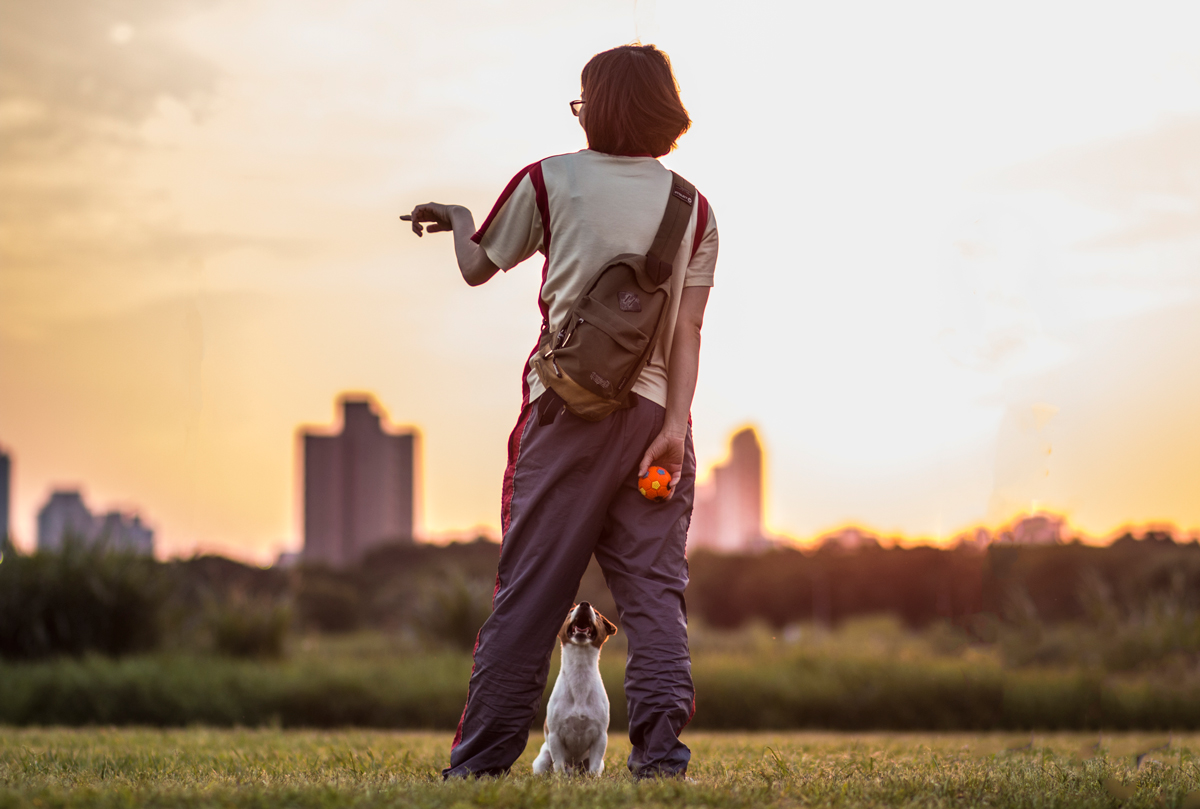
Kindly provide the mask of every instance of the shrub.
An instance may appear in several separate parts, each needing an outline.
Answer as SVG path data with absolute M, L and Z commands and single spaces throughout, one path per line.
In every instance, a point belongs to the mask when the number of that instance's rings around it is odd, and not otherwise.
M 693 661 L 697 712 L 690 727 L 699 730 L 775 730 L 803 728 L 854 730 L 1200 730 L 1200 682 L 1193 676 L 1170 680 L 1104 678 L 1084 671 L 1006 670 L 986 660 L 831 656 L 821 651 L 800 649 L 778 653 L 706 655 Z M 0 663 L 0 725 L 142 724 L 159 726 L 280 724 L 286 727 L 329 727 L 454 728 L 461 713 L 472 661 L 463 653 L 348 660 L 298 653 L 292 661 L 267 663 L 194 656 L 147 656 L 113 660 L 95 656 L 36 663 Z M 622 659 L 615 654 L 601 657 L 601 672 L 612 703 L 612 730 L 618 731 L 626 725 Z
M 418 616 L 418 629 L 429 641 L 464 651 L 472 651 L 479 630 L 491 613 L 491 603 L 494 587 L 481 580 L 469 580 L 457 575 L 449 575 L 430 585 Z
M 315 570 L 305 570 L 297 597 L 301 621 L 306 627 L 323 632 L 336 633 L 349 632 L 359 628 L 363 622 L 363 600 L 356 588 L 349 583 L 342 581 L 323 571 Z
M 167 594 L 167 582 L 154 559 L 108 549 L 103 541 L 91 545 L 69 537 L 60 551 L 22 555 L 9 544 L 0 563 L 0 657 L 11 659 L 36 659 L 65 654 L 78 656 L 90 652 L 119 655 L 155 648 L 161 637 L 160 613 Z
M 277 658 L 282 657 L 291 619 L 291 608 L 284 602 L 268 598 L 253 598 L 240 591 L 236 591 L 224 600 L 212 599 L 205 611 L 205 620 L 214 651 L 227 656 L 245 658 Z
M 1176 571 L 1166 585 L 1141 595 L 1139 600 L 1120 603 L 1109 586 L 1094 571 L 1085 571 L 1079 586 L 1079 599 L 1086 609 L 1086 620 L 1065 623 L 1051 623 L 1043 620 L 1032 599 L 1019 586 L 1010 590 L 1005 621 L 996 624 L 996 639 L 1003 658 L 1010 666 L 1070 666 L 1091 668 L 1109 672 L 1158 671 L 1169 665 L 1184 669 L 1191 668 L 1200 660 L 1200 609 L 1196 608 L 1193 589 L 1188 585 L 1185 571 Z
M 220 726 L 281 724 L 285 726 L 332 727 L 356 726 L 427 728 L 453 728 L 462 710 L 471 661 L 463 655 L 425 656 L 402 661 L 301 660 L 273 663 L 184 655 L 130 657 L 119 661 L 96 656 L 17 665 L 0 662 L 0 725 L 121 725 L 182 726 L 197 724 Z

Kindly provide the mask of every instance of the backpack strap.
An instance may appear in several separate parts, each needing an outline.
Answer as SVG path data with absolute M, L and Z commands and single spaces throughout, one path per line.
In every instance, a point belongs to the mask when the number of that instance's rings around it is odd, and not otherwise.
M 661 285 L 669 279 L 673 270 L 673 261 L 677 254 L 685 231 L 690 220 L 696 195 L 696 188 L 688 181 L 672 171 L 672 187 L 660 225 L 651 247 L 646 256 L 645 268 L 648 276 L 655 285 Z

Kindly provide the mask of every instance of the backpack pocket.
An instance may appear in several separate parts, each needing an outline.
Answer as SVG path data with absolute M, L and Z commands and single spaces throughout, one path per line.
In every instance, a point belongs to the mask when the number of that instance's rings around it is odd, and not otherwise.
M 581 386 L 604 398 L 612 398 L 620 395 L 646 353 L 651 338 L 619 310 L 614 311 L 596 299 L 585 296 L 579 300 L 563 333 L 560 346 L 553 351 L 559 366 Z
M 611 260 L 599 270 L 572 305 L 568 316 L 556 324 L 553 332 L 545 333 L 530 363 L 544 385 L 558 393 L 569 411 L 582 418 L 596 422 L 626 405 L 629 393 L 649 360 L 666 316 L 669 294 L 666 289 L 644 283 L 644 256 L 625 254 Z

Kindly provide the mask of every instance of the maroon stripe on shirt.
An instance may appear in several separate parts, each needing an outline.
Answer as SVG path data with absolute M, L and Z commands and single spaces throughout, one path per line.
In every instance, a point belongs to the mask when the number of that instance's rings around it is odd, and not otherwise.
M 540 161 L 524 168 L 513 177 L 504 189 L 479 229 L 472 235 L 471 240 L 478 244 L 489 227 L 505 203 L 514 192 L 526 175 L 536 168 L 539 175 L 541 175 Z
M 551 242 L 551 223 L 547 191 L 540 162 L 530 169 L 529 176 L 535 190 L 535 201 L 542 221 L 543 235 L 543 241 L 541 251 L 546 258 L 542 270 L 541 283 L 538 300 L 540 312 L 544 323 L 548 322 L 548 306 L 541 294 L 541 290 L 546 281 L 549 265 L 549 253 Z
M 692 249 L 690 258 L 694 257 L 698 250 L 706 233 L 708 224 L 709 214 L 709 204 L 706 198 L 697 191 L 698 200 L 695 229 Z
M 541 160 L 524 168 L 512 179 L 503 191 L 483 223 L 470 239 L 479 244 L 491 224 L 524 178 L 528 176 L 535 191 L 535 203 L 542 221 L 543 241 L 540 251 L 547 257 L 542 270 L 542 286 L 546 281 L 549 264 L 549 252 L 551 240 L 550 217 L 547 191 L 542 171 Z M 544 321 L 548 318 L 548 306 L 542 298 L 539 287 L 539 308 Z
M 540 162 L 528 168 L 531 182 L 535 190 L 535 201 L 542 221 L 543 241 L 541 251 L 544 255 L 548 255 L 551 237 L 550 222 L 550 215 L 548 203 L 548 195 Z

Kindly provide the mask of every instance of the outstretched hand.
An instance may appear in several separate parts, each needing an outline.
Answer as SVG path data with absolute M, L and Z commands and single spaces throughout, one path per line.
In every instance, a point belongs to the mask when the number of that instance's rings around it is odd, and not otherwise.
M 425 204 L 416 206 L 410 214 L 400 216 L 400 220 L 412 222 L 412 231 L 419 237 L 423 236 L 422 224 L 428 224 L 428 232 L 441 232 L 453 230 L 450 210 L 453 206 L 430 202 Z
M 680 479 L 684 460 L 684 436 L 673 436 L 660 432 L 647 448 L 641 460 L 638 471 L 638 477 L 645 475 L 651 465 L 656 465 L 665 469 L 671 476 L 671 482 L 668 488 L 667 500 L 671 498 Z

